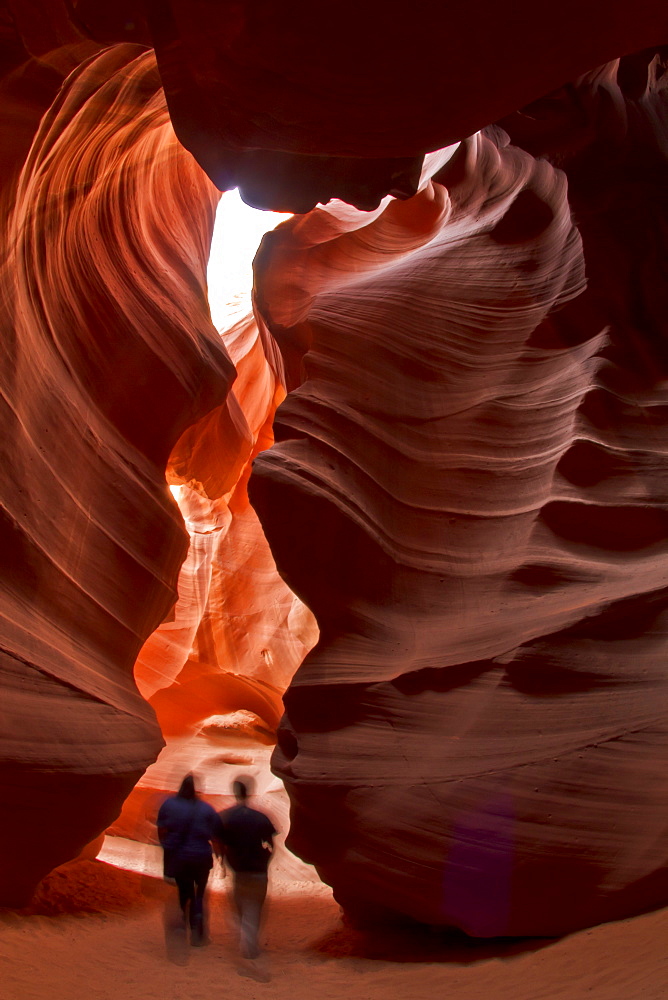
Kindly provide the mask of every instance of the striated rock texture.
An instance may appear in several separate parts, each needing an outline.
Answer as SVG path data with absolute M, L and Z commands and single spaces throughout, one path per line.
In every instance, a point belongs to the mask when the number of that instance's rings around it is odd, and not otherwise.
M 282 711 L 282 695 L 299 665 L 318 637 L 313 615 L 279 578 L 273 558 L 246 490 L 254 455 L 271 444 L 274 412 L 286 393 L 267 360 L 257 325 L 247 314 L 222 333 L 222 339 L 238 374 L 226 401 L 184 432 L 172 451 L 166 470 L 190 535 L 189 551 L 179 573 L 178 598 L 172 615 L 158 627 L 143 646 L 133 669 L 139 691 L 154 709 L 166 743 L 156 762 L 148 767 L 128 797 L 108 833 L 144 844 L 156 843 L 156 816 L 166 793 L 172 793 L 188 770 L 196 771 L 199 787 L 218 810 L 232 805 L 231 783 L 240 773 L 253 776 L 259 803 L 280 831 L 276 864 L 299 879 L 318 876 L 282 848 L 281 842 L 289 826 L 289 801 L 280 781 L 272 775 L 269 764 Z
M 205 293 L 207 254 L 218 193 L 173 135 L 153 54 L 131 45 L 105 50 L 86 42 L 40 60 L 23 61 L 3 82 L 3 215 L 1 386 L 2 457 L 0 542 L 4 569 L 0 600 L 3 706 L 0 721 L 0 849 L 3 903 L 22 902 L 44 872 L 74 855 L 109 824 L 145 767 L 154 759 L 163 741 L 153 713 L 132 682 L 132 665 L 144 639 L 168 613 L 175 600 L 176 575 L 188 545 L 181 518 L 165 484 L 164 467 L 174 445 L 187 426 L 223 401 L 235 371 L 210 321 Z M 23 126 L 15 146 L 6 141 L 18 120 Z
M 290 845 L 317 868 L 350 912 L 402 915 L 480 935 L 550 935 L 666 901 L 668 893 L 668 757 L 666 433 L 666 93 L 661 60 L 637 65 L 609 65 L 505 123 L 529 149 L 558 161 L 563 170 L 512 145 L 499 127 L 464 141 L 414 199 L 382 205 L 371 217 L 336 204 L 295 219 L 265 238 L 256 265 L 257 307 L 282 350 L 291 392 L 276 414 L 276 446 L 257 457 L 250 491 L 284 578 L 315 612 L 322 636 L 291 683 L 274 763 L 294 802 Z
M 0 783 L 3 902 L 22 902 L 41 873 L 76 853 L 105 827 L 162 743 L 154 712 L 131 681 L 136 654 L 138 685 L 190 763 L 190 732 L 213 767 L 231 728 L 269 738 L 280 711 L 279 692 L 313 634 L 307 615 L 277 581 L 244 490 L 250 460 L 271 438 L 271 412 L 288 384 L 274 448 L 258 459 L 253 495 L 283 575 L 315 612 L 323 636 L 290 690 L 276 763 L 294 799 L 293 847 L 317 865 L 350 910 L 398 913 L 480 934 L 553 933 L 666 900 L 665 653 L 665 301 L 665 109 L 660 62 L 648 51 L 580 78 L 589 67 L 667 40 L 664 0 L 563 0 L 558 13 L 525 0 L 512 6 L 427 3 L 395 18 L 381 2 L 304 5 L 296 0 L 121 0 L 108 10 L 94 0 L 8 0 L 0 5 L 0 144 L 2 521 Z M 337 204 L 296 220 L 267 241 L 257 272 L 258 329 L 250 325 L 231 352 L 240 369 L 239 395 L 224 403 L 235 371 L 207 315 L 204 271 L 217 193 L 171 131 L 161 81 L 177 135 L 219 187 L 239 183 L 249 202 L 301 212 L 336 195 L 370 215 Z M 192 546 L 164 483 L 165 468 L 186 512 Z M 428 158 L 421 184 L 424 154 L 463 139 L 458 150 Z M 178 566 L 185 558 L 180 599 L 173 611 Z
M 189 551 L 180 571 L 175 612 L 154 631 L 141 650 L 133 670 L 139 691 L 153 707 L 167 744 L 156 764 L 148 768 L 125 803 L 110 832 L 142 841 L 154 840 L 156 811 L 165 792 L 173 792 L 187 770 L 196 770 L 200 785 L 219 808 L 229 805 L 230 787 L 242 764 L 244 771 L 255 775 L 259 785 L 281 785 L 269 774 L 268 757 L 283 709 L 282 696 L 299 664 L 318 638 L 313 615 L 280 579 L 257 517 L 248 500 L 247 483 L 253 457 L 272 442 L 271 426 L 275 410 L 285 393 L 265 357 L 257 326 L 252 317 L 244 316 L 221 335 L 238 374 L 226 402 L 186 430 L 174 447 L 168 465 L 168 478 L 174 487 L 190 538 Z M 280 798 L 280 830 L 287 827 L 287 802 Z
M 2 680 L 3 714 L 0 724 L 0 782 L 3 802 L 0 895 L 5 903 L 22 903 L 44 872 L 74 855 L 116 819 L 127 796 L 161 749 L 163 734 L 181 739 L 238 710 L 254 711 L 262 743 L 272 739 L 282 711 L 281 693 L 317 634 L 312 616 L 281 581 L 245 489 L 253 454 L 271 441 L 271 416 L 284 391 L 268 364 L 252 317 L 226 333 L 236 370 L 209 318 L 205 268 L 218 193 L 173 134 L 153 53 L 138 45 L 117 45 L 105 51 L 78 30 L 61 4 L 39 0 L 32 7 L 0 12 L 3 144 L 0 160 L 4 212 L 2 429 L 7 473 L 3 478 Z M 187 534 L 165 482 L 165 466 L 186 518 Z M 47 812 L 52 830 L 46 843 L 41 817 Z M 87 29 L 85 4 L 78 19 Z
M 238 375 L 226 402 L 186 431 L 175 446 L 168 464 L 168 478 L 174 487 L 190 536 L 190 548 L 179 577 L 179 597 L 171 621 L 166 621 L 149 637 L 134 667 L 139 690 L 154 706 L 164 735 L 184 735 L 213 714 L 247 709 L 257 713 L 274 733 L 282 712 L 282 695 L 299 664 L 318 637 L 312 615 L 281 580 L 256 515 L 248 500 L 247 482 L 254 456 L 273 442 L 271 427 L 275 409 L 286 394 L 265 357 L 256 322 L 247 315 L 223 333 L 223 339 Z

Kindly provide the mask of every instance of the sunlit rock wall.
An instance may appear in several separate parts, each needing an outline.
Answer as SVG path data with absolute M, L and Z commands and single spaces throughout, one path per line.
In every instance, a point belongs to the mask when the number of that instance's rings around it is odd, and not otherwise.
M 2 519 L 0 544 L 5 569 L 0 598 L 2 637 L 1 793 L 0 848 L 3 902 L 21 901 L 42 874 L 75 854 L 113 819 L 143 769 L 154 759 L 162 743 L 153 712 L 132 683 L 132 665 L 144 640 L 169 612 L 175 600 L 176 577 L 188 544 L 179 513 L 164 481 L 165 463 L 186 426 L 223 401 L 235 371 L 210 321 L 205 293 L 207 256 L 218 193 L 173 134 L 152 52 L 124 45 L 99 53 L 92 44 L 41 63 L 26 62 L 4 81 L 5 139 L 18 121 L 26 132 L 32 121 L 34 142 L 17 143 L 14 164 L 5 145 L 1 324 Z
M 257 517 L 248 500 L 247 483 L 254 456 L 273 442 L 271 429 L 275 408 L 286 394 L 266 358 L 255 321 L 246 315 L 221 334 L 238 374 L 227 401 L 187 430 L 176 444 L 168 464 L 168 478 L 173 484 L 190 538 L 189 551 L 178 578 L 179 597 L 172 615 L 151 635 L 140 652 L 134 671 L 139 690 L 154 708 L 167 744 L 157 762 L 141 777 L 110 832 L 142 841 L 156 840 L 155 818 L 160 799 L 177 787 L 185 771 L 194 770 L 209 799 L 221 807 L 229 805 L 230 784 L 239 769 L 255 776 L 262 791 L 272 781 L 267 762 L 283 709 L 282 696 L 298 666 L 318 638 L 314 616 L 281 580 Z M 283 796 L 270 797 L 266 804 L 285 833 L 287 805 Z M 281 784 L 272 779 L 278 793 Z
M 93 0 L 9 0 L 0 10 L 0 171 L 3 236 L 2 293 L 3 714 L 1 723 L 3 899 L 21 902 L 38 876 L 103 830 L 162 743 L 153 713 L 130 679 L 137 652 L 137 683 L 174 739 L 227 732 L 233 705 L 253 699 L 257 734 L 277 721 L 279 689 L 314 635 L 307 616 L 297 612 L 296 641 L 283 642 L 298 605 L 265 576 L 271 563 L 244 492 L 250 459 L 271 437 L 269 424 L 283 376 L 292 390 L 277 424 L 277 446 L 258 461 L 253 495 L 282 574 L 315 612 L 322 636 L 290 691 L 276 764 L 294 799 L 293 846 L 317 865 L 350 910 L 399 913 L 481 934 L 552 933 L 666 900 L 666 839 L 664 641 L 665 301 L 665 115 L 659 62 L 646 70 L 652 51 L 579 79 L 593 65 L 667 41 L 664 0 L 562 2 L 558 15 L 527 0 L 513 6 L 432 4 L 409 18 L 389 18 L 381 2 L 192 4 L 189 0 L 100 4 Z M 245 374 L 222 410 L 234 371 L 210 322 L 204 296 L 205 261 L 217 194 L 170 131 L 151 43 L 177 135 L 219 187 L 239 182 L 249 201 L 299 212 L 336 195 L 374 215 L 333 207 L 296 220 L 267 242 L 258 269 L 259 332 L 251 324 L 228 349 Z M 423 154 L 459 140 L 464 144 L 412 201 L 387 205 L 386 193 L 405 199 L 419 187 Z M 247 643 L 250 592 L 272 612 Z M 163 479 L 166 466 L 186 513 L 191 545 Z M 224 462 L 208 463 L 213 441 L 229 448 Z M 503 129 L 465 138 L 503 116 Z
M 254 455 L 271 444 L 273 415 L 285 392 L 266 359 L 253 317 L 244 317 L 221 334 L 238 374 L 227 402 L 185 432 L 172 453 L 168 469 L 168 481 L 178 484 L 175 490 L 191 537 L 190 550 L 179 577 L 179 596 L 173 620 L 160 626 L 147 642 L 138 659 L 134 672 L 141 692 L 155 707 L 164 733 L 184 732 L 207 716 L 245 708 L 256 712 L 274 731 L 282 713 L 282 694 L 317 635 L 311 614 L 280 579 L 256 515 L 248 500 L 247 482 Z
M 554 934 L 666 900 L 668 885 L 668 689 L 666 627 L 668 596 L 666 377 L 666 94 L 661 61 L 645 61 L 642 92 L 625 101 L 612 64 L 545 102 L 555 117 L 535 113 L 524 127 L 539 152 L 556 153 L 566 172 L 511 145 L 499 128 L 465 141 L 416 198 L 365 215 L 343 206 L 318 210 L 266 236 L 256 266 L 257 306 L 281 346 L 293 390 L 277 413 L 275 446 L 257 458 L 250 492 L 284 577 L 315 612 L 322 635 L 289 689 L 274 765 L 293 798 L 292 846 L 316 866 L 350 912 L 403 915 L 479 935 Z

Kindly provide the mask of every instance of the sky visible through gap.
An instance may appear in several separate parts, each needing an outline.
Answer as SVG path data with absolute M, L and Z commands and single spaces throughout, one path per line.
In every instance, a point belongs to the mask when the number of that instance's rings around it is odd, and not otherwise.
M 227 325 L 231 316 L 239 313 L 240 306 L 244 303 L 249 311 L 252 285 L 252 262 L 263 235 L 291 216 L 251 208 L 244 203 L 236 189 L 224 193 L 218 205 L 211 247 L 207 276 L 209 302 L 213 324 L 219 330 Z

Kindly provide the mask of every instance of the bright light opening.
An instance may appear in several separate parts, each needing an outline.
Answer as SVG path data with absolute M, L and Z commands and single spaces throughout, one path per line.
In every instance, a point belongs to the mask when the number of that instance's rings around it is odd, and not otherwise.
M 207 274 L 209 305 L 214 326 L 219 330 L 226 327 L 232 317 L 250 309 L 250 298 L 252 287 L 252 263 L 263 235 L 291 216 L 287 214 L 263 211 L 251 208 L 244 203 L 236 189 L 223 194 L 217 210 Z

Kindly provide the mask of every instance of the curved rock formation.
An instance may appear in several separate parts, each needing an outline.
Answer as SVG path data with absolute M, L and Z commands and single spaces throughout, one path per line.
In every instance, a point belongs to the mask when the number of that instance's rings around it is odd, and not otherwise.
M 406 198 L 416 190 L 423 153 L 457 141 L 609 59 L 666 41 L 668 18 L 663 0 L 638 0 L 631 9 L 626 0 L 561 0 L 558 8 L 537 8 L 533 0 L 514 0 L 511 11 L 502 4 L 486 0 L 473 8 L 459 3 L 428 2 L 397 14 L 382 0 L 324 0 L 314 5 L 298 0 L 227 0 L 194 4 L 189 0 L 153 0 L 145 6 L 176 134 L 221 189 L 238 185 L 249 205 L 302 213 L 337 196 L 363 209 L 374 209 L 387 192 Z
M 282 713 L 282 696 L 294 673 L 318 635 L 311 614 L 281 580 L 256 515 L 248 500 L 247 484 L 254 456 L 271 445 L 273 413 L 286 394 L 266 359 L 256 322 L 247 316 L 221 335 L 238 374 L 226 403 L 184 433 L 174 449 L 167 469 L 170 481 L 183 483 L 180 502 L 191 530 L 191 551 L 200 565 L 190 579 L 206 593 L 188 598 L 187 565 L 182 568 L 176 618 L 180 609 L 197 622 L 174 686 L 159 683 L 153 690 L 142 685 L 144 650 L 135 669 L 140 689 L 155 707 L 164 733 L 182 732 L 213 714 L 247 708 L 257 713 L 274 732 Z M 197 558 L 203 544 L 211 552 L 208 565 Z M 152 643 L 171 628 L 166 623 L 148 641 Z
M 267 737 L 280 711 L 279 691 L 309 642 L 308 616 L 278 582 L 245 493 L 250 458 L 272 439 L 269 425 L 283 378 L 292 391 L 279 413 L 275 446 L 257 459 L 253 494 L 284 577 L 316 613 L 322 637 L 290 689 L 276 763 L 294 799 L 293 846 L 320 869 L 349 909 L 397 913 L 482 934 L 554 933 L 668 898 L 665 774 L 665 360 L 664 353 L 665 106 L 662 62 L 647 51 L 580 78 L 593 65 L 667 40 L 663 0 L 565 0 L 555 12 L 523 0 L 512 7 L 430 4 L 393 19 L 384 4 L 122 0 L 109 11 L 93 0 L 10 0 L 0 6 L 0 184 L 4 242 L 0 306 L 2 325 L 2 676 L 0 857 L 4 858 L 3 902 L 22 902 L 41 873 L 74 854 L 105 827 L 162 742 L 154 714 L 131 681 L 132 662 L 152 630 L 166 624 L 143 648 L 136 676 L 167 732 L 211 748 L 234 724 Z M 234 369 L 207 315 L 204 273 L 217 192 L 171 131 L 161 81 L 178 136 L 220 187 L 239 182 L 248 201 L 300 212 L 335 195 L 371 214 L 336 204 L 290 223 L 267 240 L 258 267 L 259 331 L 251 324 L 230 351 L 241 371 L 238 396 L 225 403 Z M 164 482 L 164 468 L 187 501 L 192 543 L 175 612 L 175 582 L 188 540 Z M 462 140 L 460 148 L 424 159 L 425 153 Z M 465 138 L 503 116 L 502 126 Z
M 226 403 L 189 428 L 178 441 L 168 462 L 168 478 L 176 487 L 191 544 L 178 581 L 179 598 L 170 621 L 163 622 L 145 643 L 135 665 L 136 683 L 155 711 L 167 744 L 158 762 L 146 772 L 125 803 L 112 833 L 146 841 L 155 836 L 156 800 L 176 786 L 186 770 L 195 769 L 200 783 L 221 808 L 228 803 L 230 787 L 239 765 L 254 773 L 263 787 L 270 780 L 267 745 L 273 746 L 282 710 L 282 696 L 295 671 L 318 637 L 313 616 L 281 580 L 246 490 L 253 456 L 272 443 L 271 426 L 276 406 L 285 394 L 265 356 L 256 323 L 247 315 L 221 335 L 238 374 Z M 276 810 L 276 796 L 267 804 Z M 279 807 L 286 814 L 287 801 Z
M 12 207 L 5 218 L 2 272 L 2 519 L 0 544 L 8 571 L 1 592 L 3 704 L 0 738 L 2 793 L 0 856 L 11 864 L 2 881 L 3 902 L 22 902 L 43 873 L 74 855 L 115 817 L 127 793 L 158 751 L 162 740 L 153 713 L 132 683 L 132 665 L 143 640 L 170 610 L 186 541 L 180 517 L 164 482 L 164 466 L 175 442 L 190 423 L 222 401 L 235 372 L 209 319 L 205 290 L 207 254 L 218 193 L 173 135 L 152 53 L 127 45 L 100 52 L 90 45 L 48 62 L 23 64 L 4 84 L 15 100 L 5 104 L 5 129 L 18 117 L 35 122 L 34 140 L 19 175 L 7 165 L 2 203 Z M 47 106 L 38 108 L 47 81 Z M 61 82 L 75 60 L 81 64 Z
M 250 490 L 283 576 L 316 614 L 322 637 L 291 683 L 274 763 L 293 799 L 292 847 L 319 870 L 350 911 L 404 914 L 429 923 L 459 926 L 472 935 L 556 934 L 665 900 L 668 878 L 666 611 L 668 607 L 668 554 L 665 481 L 666 430 L 665 277 L 666 94 L 660 61 L 653 60 L 647 92 L 624 102 L 613 65 L 578 82 L 557 116 L 563 134 L 536 115 L 534 145 L 544 154 L 555 137 L 572 187 L 583 236 L 574 224 L 565 173 L 509 144 L 499 128 L 467 140 L 414 199 L 380 208 L 370 220 L 351 209 L 323 208 L 266 236 L 256 266 L 257 306 L 280 345 L 295 388 L 276 414 L 276 446 L 257 457 Z
M 7 250 L 2 278 L 5 364 L 3 430 L 7 475 L 3 489 L 5 565 L 10 569 L 3 596 L 3 687 L 7 712 L 0 735 L 4 789 L 2 853 L 12 866 L 2 879 L 2 902 L 23 902 L 44 872 L 73 856 L 117 817 L 125 798 L 161 749 L 161 731 L 177 738 L 211 726 L 210 719 L 240 709 L 256 712 L 260 730 L 274 733 L 282 710 L 281 694 L 316 635 L 311 616 L 280 580 L 245 489 L 254 451 L 269 444 L 273 411 L 283 392 L 267 362 L 252 318 L 226 333 L 237 372 L 211 323 L 206 298 L 206 264 L 218 193 L 173 134 L 152 52 L 126 45 L 105 50 L 71 32 L 68 47 L 49 51 L 65 21 L 48 20 L 27 39 L 31 49 L 49 54 L 33 60 L 15 38 L 4 86 L 5 127 L 12 137 L 2 148 Z M 175 593 L 176 578 L 187 547 L 180 515 L 165 487 L 165 464 L 171 484 L 177 484 L 192 544 Z M 165 619 L 142 650 L 135 670 L 141 698 L 132 680 L 133 664 L 145 638 Z M 54 831 L 46 845 L 40 815 L 47 810 Z

